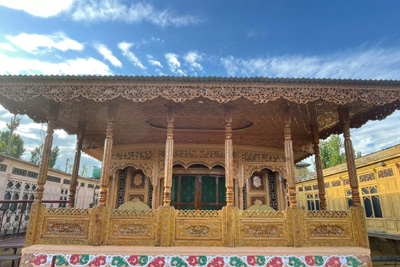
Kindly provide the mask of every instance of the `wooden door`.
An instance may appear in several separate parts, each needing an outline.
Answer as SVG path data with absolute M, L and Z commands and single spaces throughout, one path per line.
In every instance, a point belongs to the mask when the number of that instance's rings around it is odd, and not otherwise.
M 173 179 L 171 200 L 171 204 L 177 209 L 184 210 L 219 210 L 226 205 L 226 197 L 225 178 L 224 176 L 206 175 L 175 175 Z

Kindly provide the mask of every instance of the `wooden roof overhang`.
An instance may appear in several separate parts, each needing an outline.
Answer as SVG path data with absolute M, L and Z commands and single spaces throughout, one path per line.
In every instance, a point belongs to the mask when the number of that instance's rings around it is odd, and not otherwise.
M 233 135 L 234 145 L 283 148 L 283 107 L 290 107 L 292 116 L 292 131 L 296 162 L 312 153 L 310 124 L 316 120 L 322 140 L 334 133 L 341 133 L 337 109 L 344 106 L 350 108 L 351 128 L 358 128 L 370 120 L 383 119 L 400 107 L 400 81 L 321 79 L 242 78 L 196 77 L 89 76 L 0 76 L 0 103 L 12 113 L 25 114 L 36 122 L 46 122 L 50 101 L 59 102 L 61 106 L 57 128 L 63 129 L 70 134 L 76 134 L 79 120 L 87 120 L 87 127 L 84 143 L 84 150 L 101 148 L 104 143 L 108 103 L 112 103 L 118 105 L 114 126 L 114 145 L 131 144 L 164 143 L 166 138 L 165 133 L 167 106 L 174 106 L 176 131 L 174 137 L 176 143 L 189 144 L 224 144 L 224 106 L 231 106 L 233 114 L 233 126 L 236 130 Z

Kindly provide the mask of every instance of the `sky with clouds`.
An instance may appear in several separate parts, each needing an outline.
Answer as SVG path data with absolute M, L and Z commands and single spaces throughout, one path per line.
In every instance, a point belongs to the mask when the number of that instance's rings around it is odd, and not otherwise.
M 283 1 L 256 0 L 252 1 L 201 0 L 146 1 L 100 0 L 0 0 L 0 74 L 109 75 L 163 75 L 186 76 L 252 76 L 368 79 L 400 79 L 400 0 L 377 1 L 370 0 L 304 1 L 291 0 Z M 362 128 L 352 130 L 355 150 L 367 154 L 400 143 L 400 112 L 398 111 L 385 120 L 377 122 L 370 122 Z M 21 125 L 18 130 L 30 151 L 41 142 L 46 125 L 35 124 L 26 117 L 22 117 Z M 76 137 L 57 130 L 54 144 L 61 146 L 62 156 L 56 165 L 64 166 L 66 158 L 73 158 Z M 6 110 L 0 108 L 0 130 L 4 130 L 11 116 Z M 100 163 L 84 155 L 82 162 L 90 166 Z M 23 157 L 27 159 L 31 156 L 28 150 Z

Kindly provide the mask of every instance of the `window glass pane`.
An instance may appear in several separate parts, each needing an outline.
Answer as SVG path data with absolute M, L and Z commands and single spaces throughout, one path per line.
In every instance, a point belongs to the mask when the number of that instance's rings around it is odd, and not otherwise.
M 311 202 L 313 201 L 307 201 L 307 208 L 308 210 L 312 210 L 311 206 Z M 290 205 L 290 204 L 289 203 L 289 205 Z
M 173 176 L 172 184 L 171 195 L 171 202 L 177 202 L 177 197 L 178 193 L 177 195 L 178 185 L 178 176 Z
M 373 187 L 372 187 L 370 191 L 372 195 L 373 192 L 374 193 L 378 193 L 377 187 L 375 186 Z
M 369 197 L 364 197 L 364 204 L 366 215 L 366 217 L 373 217 L 372 205 L 371 201 Z
M 383 217 L 382 214 L 381 206 L 379 198 L 379 196 L 372 196 L 373 207 L 376 219 L 377 218 L 381 218 Z
M 316 205 L 316 210 L 320 210 L 320 204 L 319 200 L 317 200 L 315 201 Z
M 201 206 L 201 210 L 216 210 L 216 206 Z
M 201 202 L 204 203 L 216 203 L 216 177 L 210 176 L 202 176 L 201 183 Z
M 195 210 L 194 205 L 181 205 L 180 208 L 180 210 L 194 210 L 194 208 Z
M 315 210 L 315 205 L 314 201 L 311 201 L 311 210 Z
M 368 188 L 362 188 L 362 193 L 365 194 L 369 194 L 369 192 Z
M 183 202 L 195 202 L 195 176 L 181 176 L 181 197 L 180 201 Z M 182 205 L 181 208 L 182 210 Z
M 221 203 L 226 203 L 226 192 L 225 181 L 225 177 L 219 177 L 218 180 L 218 202 Z
M 348 198 L 348 206 L 349 208 L 353 206 L 353 200 L 350 198 Z

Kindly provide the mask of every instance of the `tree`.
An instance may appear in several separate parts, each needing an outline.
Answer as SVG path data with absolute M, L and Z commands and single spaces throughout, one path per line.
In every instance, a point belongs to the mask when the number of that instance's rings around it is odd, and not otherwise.
M 85 177 L 87 177 L 88 173 L 88 168 L 86 163 L 84 163 L 82 167 L 82 169 L 80 173 L 80 176 Z
M 10 138 L 10 132 L 11 131 L 8 130 L 0 132 L 0 153 L 3 154 L 7 154 L 12 157 L 20 159 L 24 152 L 26 151 L 24 147 L 24 142 L 20 136 L 21 135 L 15 134 L 14 133 L 11 137 L 11 141 Z M 11 142 L 11 146 L 8 154 L 8 147 Z
M 38 146 L 32 151 L 31 152 L 31 157 L 30 162 L 38 165 L 41 163 L 43 147 L 43 143 L 42 145 Z M 57 159 L 59 155 L 59 148 L 60 147 L 56 146 L 54 147 L 53 147 L 50 153 L 49 166 L 49 168 L 53 168 L 55 166 Z
M 53 168 L 55 165 L 57 159 L 59 155 L 60 150 L 58 146 L 54 146 L 56 147 L 52 148 L 50 155 L 49 166 L 51 168 Z
M 327 168 L 335 166 L 343 163 L 346 162 L 346 157 L 344 152 L 342 152 L 344 147 L 343 143 L 339 135 L 331 135 L 329 139 L 325 141 L 321 141 L 319 146 L 320 148 L 320 152 L 322 164 L 322 168 Z M 361 152 L 357 152 L 356 154 L 355 152 L 356 158 L 357 158 L 361 157 Z M 314 168 L 316 168 L 314 160 L 313 159 Z
M 9 130 L 10 133 L 8 134 L 11 136 L 13 136 L 14 132 L 18 127 L 20 124 L 20 118 L 18 118 L 16 114 L 15 114 L 13 118 L 10 119 L 10 123 L 7 123 L 6 125 Z M 7 150 L 6 155 L 11 155 L 11 151 L 13 142 L 13 138 L 9 138 L 7 146 Z

